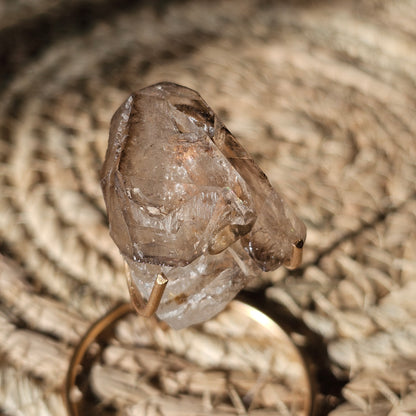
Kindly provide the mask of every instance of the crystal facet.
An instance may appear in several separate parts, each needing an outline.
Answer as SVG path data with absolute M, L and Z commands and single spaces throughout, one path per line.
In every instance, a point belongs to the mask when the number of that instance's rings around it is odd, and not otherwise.
M 305 240 L 306 228 L 270 184 L 266 176 L 197 92 L 176 84 L 164 82 L 146 88 L 132 94 L 114 114 L 111 123 L 108 149 L 102 171 L 102 186 L 110 223 L 110 233 L 130 268 L 132 283 L 144 298 L 148 298 L 157 275 L 163 271 L 169 281 L 157 313 L 158 317 L 177 329 L 207 320 L 223 309 L 259 270 L 273 270 L 289 259 L 292 252 L 292 245 Z

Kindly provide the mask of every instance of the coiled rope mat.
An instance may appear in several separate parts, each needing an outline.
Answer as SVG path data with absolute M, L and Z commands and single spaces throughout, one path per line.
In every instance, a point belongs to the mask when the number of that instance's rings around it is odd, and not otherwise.
M 198 89 L 258 161 L 273 183 L 285 193 L 309 228 L 303 269 L 293 274 L 282 269 L 261 277 L 251 290 L 266 293 L 268 298 L 319 337 L 327 352 L 331 371 L 345 385 L 338 400 L 323 378 L 321 388 L 334 396 L 332 415 L 416 415 L 416 116 L 416 1 L 362 1 L 270 2 L 261 0 L 136 3 L 123 2 L 120 11 L 107 1 L 78 1 L 69 6 L 65 1 L 3 2 L 0 19 L 1 45 L 12 45 L 9 33 L 18 34 L 19 44 L 7 50 L 0 102 L 1 132 L 0 153 L 1 157 L 0 228 L 2 254 L 0 268 L 0 413 L 11 415 L 65 415 L 60 391 L 73 348 L 92 322 L 128 296 L 120 255 L 109 237 L 98 174 L 107 143 L 108 125 L 112 113 L 130 91 L 165 79 Z M 117 395 L 116 406 L 120 414 L 132 414 L 130 393 L 136 380 L 117 379 L 117 359 L 106 369 L 111 381 L 106 387 L 107 397 Z M 36 21 L 49 23 L 39 26 L 36 45 Z M 75 29 L 67 28 L 72 18 Z

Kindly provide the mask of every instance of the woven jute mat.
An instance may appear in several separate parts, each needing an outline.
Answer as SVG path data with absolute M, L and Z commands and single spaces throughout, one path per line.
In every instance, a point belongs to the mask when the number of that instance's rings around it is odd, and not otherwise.
M 310 356 L 324 410 L 332 415 L 416 415 L 416 1 L 287 1 L 242 0 L 137 2 L 25 0 L 1 2 L 0 11 L 0 47 L 2 59 L 0 90 L 0 242 L 0 415 L 66 415 L 61 391 L 71 354 L 90 324 L 128 297 L 121 257 L 109 236 L 104 204 L 99 184 L 99 172 L 107 144 L 109 121 L 114 111 L 130 92 L 164 79 L 197 89 L 263 168 L 273 184 L 285 194 L 308 227 L 303 268 L 293 273 L 282 269 L 260 276 L 250 289 L 252 294 L 265 297 L 292 322 L 304 327 L 303 343 L 310 344 Z M 207 372 L 197 356 L 192 363 L 178 352 L 161 355 L 144 346 L 141 358 L 136 359 L 128 323 L 124 324 L 124 340 L 114 344 L 100 366 L 93 368 L 98 395 L 112 414 L 180 415 L 179 407 L 159 406 L 151 393 L 165 386 L 165 396 L 185 402 L 187 414 L 216 414 L 212 396 L 221 396 L 223 373 Z M 181 369 L 182 379 L 173 370 L 159 377 L 159 384 L 141 392 L 139 408 L 135 402 L 143 385 L 132 368 L 150 368 L 159 359 Z M 243 414 L 246 410 L 228 403 L 222 414 Z M 291 409 L 280 403 L 272 414 L 291 414 Z M 211 351 L 204 343 L 204 358 Z

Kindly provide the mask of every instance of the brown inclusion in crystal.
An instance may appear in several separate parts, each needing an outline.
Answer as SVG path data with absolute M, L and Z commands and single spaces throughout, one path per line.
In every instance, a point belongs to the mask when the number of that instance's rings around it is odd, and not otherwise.
M 289 259 L 292 253 L 292 245 L 305 240 L 306 228 L 272 187 L 266 176 L 196 91 L 167 82 L 148 87 L 131 95 L 114 114 L 111 122 L 109 144 L 102 172 L 102 186 L 110 224 L 110 233 L 130 268 L 133 283 L 146 299 L 149 295 L 156 275 L 162 272 L 170 279 L 157 314 L 175 329 L 203 321 L 218 313 L 260 270 L 273 270 Z

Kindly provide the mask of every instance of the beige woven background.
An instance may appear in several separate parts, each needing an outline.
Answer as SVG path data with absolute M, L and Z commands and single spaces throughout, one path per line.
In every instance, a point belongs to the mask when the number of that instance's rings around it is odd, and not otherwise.
M 296 274 L 281 270 L 263 276 L 254 286 L 320 336 L 327 351 L 332 373 L 346 383 L 340 399 L 332 398 L 335 408 L 331 415 L 416 415 L 416 2 L 412 0 L 314 1 L 215 0 L 207 1 L 114 2 L 99 0 L 70 2 L 46 0 L 35 1 L 4 1 L 0 7 L 0 47 L 2 59 L 0 90 L 1 157 L 0 226 L 0 415 L 65 415 L 60 390 L 72 350 L 91 322 L 128 296 L 120 256 L 109 237 L 98 174 L 106 147 L 109 119 L 128 92 L 165 79 L 197 89 L 265 170 L 274 185 L 286 195 L 308 227 L 304 267 Z M 321 386 L 328 395 L 332 386 Z

